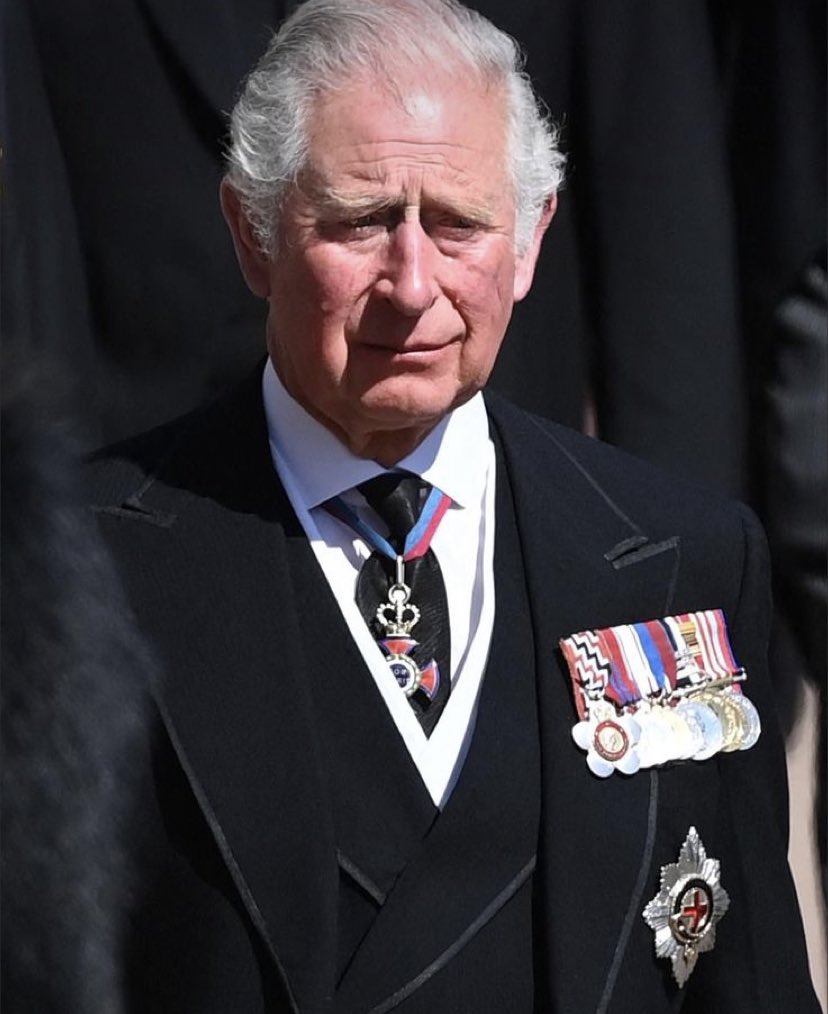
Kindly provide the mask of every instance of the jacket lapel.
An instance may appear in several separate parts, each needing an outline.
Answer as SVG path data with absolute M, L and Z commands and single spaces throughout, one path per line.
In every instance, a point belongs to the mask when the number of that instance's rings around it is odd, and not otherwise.
M 650 538 L 603 489 L 571 449 L 567 432 L 521 413 L 496 398 L 488 398 L 491 416 L 501 435 L 512 482 L 524 556 L 535 639 L 542 764 L 541 833 L 536 881 L 538 921 L 535 932 L 538 1010 L 606 1011 L 634 920 L 640 918 L 651 862 L 658 803 L 658 773 L 644 771 L 631 778 L 614 775 L 604 781 L 591 775 L 570 731 L 577 718 L 566 667 L 557 642 L 577 631 L 664 615 L 670 608 L 678 564 L 678 540 L 668 534 Z M 570 920 L 578 912 L 577 926 Z
M 296 610 L 304 632 L 304 673 L 314 697 L 314 720 L 321 742 L 334 820 L 338 862 L 344 878 L 341 888 L 338 927 L 338 968 L 345 968 L 400 876 L 422 844 L 439 813 L 430 796 L 363 659 L 306 537 L 298 534 L 288 537 Z
M 161 649 L 165 678 L 157 693 L 173 745 L 236 884 L 240 899 L 282 972 L 298 1010 L 312 1012 L 324 1009 L 334 978 L 337 877 L 335 846 L 309 692 L 302 668 L 302 649 L 284 540 L 299 526 L 272 469 L 257 377 L 230 402 L 206 412 L 173 451 L 161 474 L 117 509 L 105 512 L 101 524 L 117 554 L 142 562 L 131 569 L 135 603 L 146 603 L 139 618 Z

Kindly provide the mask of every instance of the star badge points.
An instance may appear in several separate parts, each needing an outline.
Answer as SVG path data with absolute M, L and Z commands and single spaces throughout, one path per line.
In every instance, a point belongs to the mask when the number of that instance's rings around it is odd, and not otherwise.
M 682 988 L 693 970 L 699 955 L 712 949 L 715 943 L 716 925 L 729 908 L 729 897 L 719 882 L 720 864 L 718 860 L 709 858 L 695 827 L 691 827 L 680 850 L 678 862 L 662 866 L 660 891 L 649 902 L 641 915 L 654 932 L 656 957 L 670 959 L 676 983 Z

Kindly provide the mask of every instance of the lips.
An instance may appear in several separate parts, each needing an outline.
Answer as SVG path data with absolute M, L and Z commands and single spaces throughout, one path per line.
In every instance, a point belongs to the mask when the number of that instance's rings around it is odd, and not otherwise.
M 363 347 L 391 355 L 401 355 L 399 356 L 433 353 L 442 351 L 461 339 L 453 338 L 446 341 L 437 342 L 429 341 L 414 341 L 401 344 L 365 343 Z

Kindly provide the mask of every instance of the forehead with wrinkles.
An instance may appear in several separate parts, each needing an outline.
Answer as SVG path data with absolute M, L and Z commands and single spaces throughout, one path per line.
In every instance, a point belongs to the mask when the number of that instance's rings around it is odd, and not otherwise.
M 421 199 L 437 186 L 450 184 L 453 190 L 466 189 L 468 203 L 478 209 L 509 186 L 505 96 L 502 90 L 441 75 L 424 85 L 421 78 L 391 88 L 368 79 L 319 97 L 309 120 L 309 155 L 301 187 L 322 202 L 370 209 L 380 187 L 388 201 Z M 360 113 L 360 129 L 354 130 L 354 112 Z

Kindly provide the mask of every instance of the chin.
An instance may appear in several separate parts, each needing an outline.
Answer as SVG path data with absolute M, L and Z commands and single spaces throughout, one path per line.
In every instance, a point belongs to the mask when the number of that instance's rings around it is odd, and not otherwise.
M 359 400 L 364 413 L 384 428 L 407 426 L 433 425 L 454 408 L 466 401 L 474 394 L 473 390 L 465 392 L 455 384 L 448 386 L 423 377 L 415 378 L 394 377 L 375 385 L 363 394 Z

